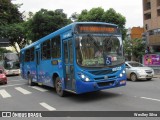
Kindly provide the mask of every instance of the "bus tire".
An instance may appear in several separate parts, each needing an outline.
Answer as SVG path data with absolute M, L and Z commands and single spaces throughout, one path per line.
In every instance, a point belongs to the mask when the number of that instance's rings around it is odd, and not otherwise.
M 33 86 L 35 84 L 32 82 L 32 78 L 30 74 L 28 76 L 28 85 Z
M 55 84 L 56 93 L 60 96 L 62 97 L 65 96 L 65 92 L 62 88 L 62 84 L 60 78 L 58 77 L 56 77 Z

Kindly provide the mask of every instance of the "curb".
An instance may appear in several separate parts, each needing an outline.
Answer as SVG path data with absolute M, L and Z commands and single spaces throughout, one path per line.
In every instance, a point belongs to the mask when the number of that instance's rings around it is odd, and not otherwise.
M 160 76 L 155 76 L 152 78 L 160 78 Z

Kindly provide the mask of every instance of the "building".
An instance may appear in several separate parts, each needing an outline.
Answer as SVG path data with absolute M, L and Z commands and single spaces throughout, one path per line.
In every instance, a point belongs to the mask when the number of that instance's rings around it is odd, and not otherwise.
M 152 53 L 160 53 L 160 0 L 143 0 L 143 12 L 144 28 L 145 32 L 144 34 L 146 37 L 147 45 L 152 49 Z
M 142 27 L 131 27 L 133 28 L 128 28 L 126 38 L 126 40 L 133 41 L 136 39 L 142 39 L 142 35 L 144 32 L 144 28 Z M 140 60 L 142 62 L 139 58 L 137 60 L 137 56 L 132 55 L 132 53 L 127 53 L 126 55 L 125 53 L 125 58 L 127 61 L 134 60 L 132 61 L 138 60 L 139 61 Z
M 146 55 L 144 55 L 144 64 L 154 68 L 157 73 L 160 74 L 160 0 L 143 0 L 143 18 L 144 30 L 143 37 L 146 41 Z
M 142 39 L 142 33 L 144 33 L 144 28 L 142 27 L 131 27 L 133 28 L 129 28 L 127 32 L 127 35 L 128 39 L 132 40 L 133 39 L 138 39 L 136 38 L 141 39 Z

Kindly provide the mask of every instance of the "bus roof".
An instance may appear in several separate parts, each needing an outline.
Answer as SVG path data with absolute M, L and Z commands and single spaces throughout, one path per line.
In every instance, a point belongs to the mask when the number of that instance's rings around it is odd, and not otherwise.
M 48 35 L 40 39 L 35 42 L 34 42 L 26 47 L 20 50 L 22 51 L 31 47 L 39 44 L 40 43 L 44 42 L 45 40 L 50 39 L 55 36 L 60 34 L 61 33 L 67 32 L 68 30 L 72 30 L 76 25 L 81 24 L 98 24 L 109 25 L 117 27 L 117 25 L 109 23 L 101 22 L 76 22 L 72 23 L 66 26 L 59 29 L 60 30 L 55 31 Z

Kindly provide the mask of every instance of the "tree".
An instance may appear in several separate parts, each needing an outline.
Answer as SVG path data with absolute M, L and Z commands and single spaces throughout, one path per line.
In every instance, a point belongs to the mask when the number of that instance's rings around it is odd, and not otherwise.
M 145 53 L 145 46 L 143 42 L 142 43 L 142 39 L 133 39 L 131 40 L 124 40 L 123 43 L 125 54 L 125 55 L 129 57 L 130 56 L 132 56 L 132 60 L 135 61 L 140 61 L 142 57 Z
M 23 48 L 26 44 L 28 42 L 26 38 L 26 28 L 25 30 L 26 23 L 24 22 L 22 23 L 18 23 L 2 26 L 0 28 L 0 33 L 1 37 L 6 38 L 8 38 L 10 42 L 11 46 L 13 46 L 18 54 L 18 52 L 19 52 L 17 48 L 16 43 L 18 44 L 20 48 Z
M 22 19 L 22 15 L 18 10 L 18 8 L 22 5 L 13 4 L 12 5 L 11 0 L 0 0 L 0 26 L 8 24 L 18 23 L 23 21 Z
M 12 51 L 5 49 L 7 48 L 0 48 L 0 55 L 2 55 L 4 53 L 10 52 Z M 1 60 L 1 59 L 0 58 L 0 60 Z
M 92 8 L 90 11 L 84 10 L 82 10 L 81 15 L 80 13 L 77 17 L 77 21 L 86 21 L 101 22 L 105 22 L 110 23 L 117 24 L 121 30 L 123 35 L 123 39 L 124 39 L 126 35 L 126 31 L 125 26 L 126 20 L 124 16 L 119 13 L 118 13 L 112 8 L 108 9 L 110 10 L 104 11 L 104 9 L 100 7 L 96 8 Z
M 131 59 L 132 51 L 132 47 L 131 40 L 126 39 L 123 41 L 124 53 L 124 54 L 127 60 L 130 61 Z
M 89 11 L 85 10 L 84 9 L 78 17 L 78 21 L 87 21 L 102 22 L 103 21 L 104 22 L 102 19 L 102 17 L 104 13 L 104 9 L 103 9 L 100 7 L 96 8 L 93 8 Z
M 73 22 L 76 21 L 77 21 L 79 14 L 75 12 L 73 13 L 72 14 L 70 18 Z
M 66 18 L 68 17 L 63 12 L 63 10 L 58 10 L 60 9 L 53 11 L 49 11 L 45 9 L 42 9 L 36 13 L 30 20 L 29 18 L 28 24 L 28 28 L 30 32 L 29 39 L 33 41 L 32 42 L 36 41 L 42 37 L 43 37 L 49 34 L 70 23 L 71 23 L 71 20 Z
M 133 55 L 133 60 L 138 61 L 140 61 L 140 59 L 145 53 L 145 46 L 143 42 L 142 43 L 142 39 L 135 39 L 131 40 L 132 42 L 132 55 L 133 53 L 132 57 Z
M 11 44 L 11 46 L 13 46 L 18 53 L 17 47 L 15 45 L 17 42 L 20 46 L 24 38 L 24 29 L 22 15 L 19 11 L 18 9 L 21 5 L 16 4 L 12 4 L 11 1 L 12 0 L 0 0 L 0 36 L 1 38 L 5 38 L 9 39 L 9 40 Z

